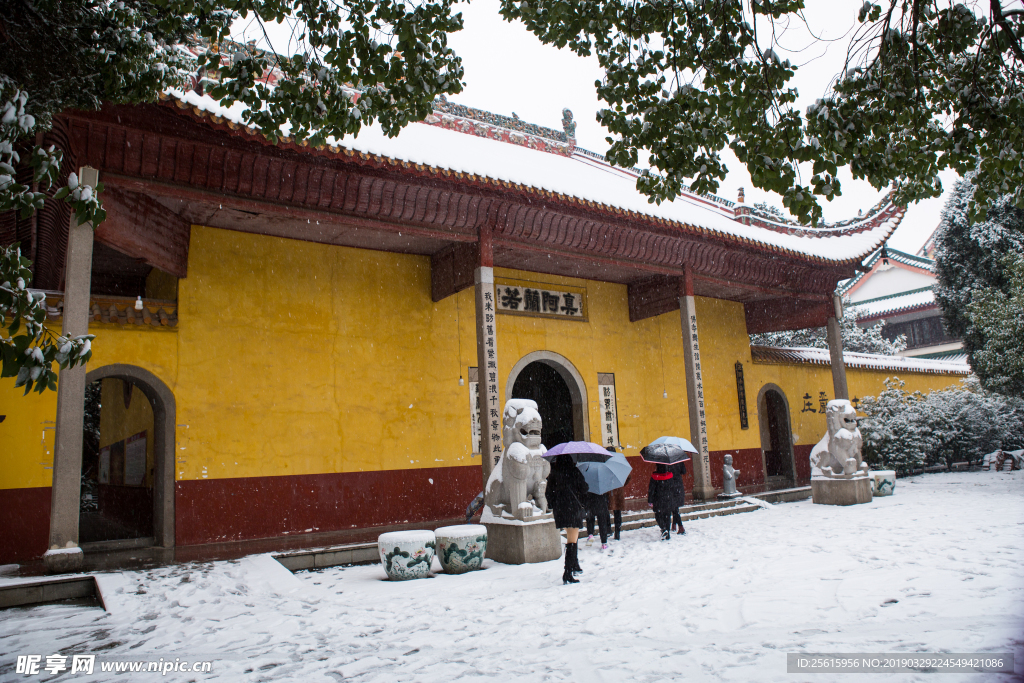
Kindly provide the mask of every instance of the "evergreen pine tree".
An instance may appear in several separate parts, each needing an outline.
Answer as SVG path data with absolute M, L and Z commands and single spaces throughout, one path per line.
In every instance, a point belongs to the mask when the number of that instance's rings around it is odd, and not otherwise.
M 938 277 L 935 296 L 943 312 L 947 331 L 952 335 L 962 338 L 971 366 L 985 388 L 1011 396 L 1024 394 L 1024 317 L 1006 314 L 1023 299 L 1021 276 L 1013 277 L 1024 254 L 1024 212 L 1014 206 L 1009 196 L 1003 197 L 990 208 L 987 220 L 970 224 L 968 210 L 975 189 L 968 179 L 958 183 L 944 209 L 941 222 L 936 234 L 936 273 Z

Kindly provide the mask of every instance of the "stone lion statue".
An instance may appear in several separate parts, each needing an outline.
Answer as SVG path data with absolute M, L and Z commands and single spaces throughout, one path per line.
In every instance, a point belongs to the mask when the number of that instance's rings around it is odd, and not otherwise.
M 506 403 L 503 414 L 503 436 L 504 450 L 499 461 L 495 466 L 487 482 L 485 501 L 494 516 L 501 517 L 503 511 L 519 520 L 535 514 L 534 505 L 546 514 L 547 504 L 545 494 L 550 465 L 542 456 L 547 450 L 541 442 L 542 421 L 536 402 L 526 399 L 511 399 Z
M 826 407 L 827 433 L 811 451 L 810 460 L 812 476 L 835 477 L 866 476 L 868 467 L 862 460 L 862 438 L 857 423 L 856 411 L 849 400 L 830 400 Z

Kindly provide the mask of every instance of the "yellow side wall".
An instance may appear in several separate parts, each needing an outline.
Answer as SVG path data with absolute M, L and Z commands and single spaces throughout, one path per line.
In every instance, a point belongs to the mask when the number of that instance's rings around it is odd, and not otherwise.
M 429 258 L 321 245 L 196 226 L 191 233 L 189 277 L 177 282 L 179 323 L 176 332 L 96 323 L 92 369 L 114 362 L 146 367 L 166 383 L 176 397 L 177 479 L 201 479 L 364 471 L 470 465 L 480 462 L 471 455 L 468 383 L 457 382 L 476 361 L 473 291 L 467 290 L 437 303 L 431 302 Z M 586 287 L 590 322 L 499 315 L 497 326 L 502 395 L 512 366 L 528 352 L 544 350 L 564 355 L 586 382 L 591 434 L 599 429 L 597 373 L 615 373 L 620 436 L 628 456 L 661 434 L 689 435 L 679 312 L 629 323 L 626 286 L 498 269 L 496 277 Z M 759 448 L 756 397 L 764 383 L 776 383 L 787 395 L 797 444 L 814 444 L 824 431 L 824 415 L 801 411 L 803 394 L 833 396 L 828 367 L 752 365 L 741 304 L 700 298 L 697 302 L 711 450 Z M 0 390 L 0 414 L 9 415 L 0 428 L 0 489 L 47 485 L 50 481 L 55 393 L 22 399 L 6 379 Z M 859 396 L 878 392 L 887 374 L 850 369 L 850 390 Z M 744 364 L 749 429 L 740 430 L 734 365 L 738 360 Z M 958 378 L 907 374 L 908 389 L 929 390 L 955 384 Z

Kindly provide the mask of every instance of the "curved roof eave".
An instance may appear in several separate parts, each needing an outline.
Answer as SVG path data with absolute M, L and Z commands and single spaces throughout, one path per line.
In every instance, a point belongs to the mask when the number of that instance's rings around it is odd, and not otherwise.
M 860 261 L 880 247 L 901 222 L 906 210 L 885 200 L 861 219 L 840 227 L 815 229 L 787 226 L 771 229 L 741 222 L 729 207 L 713 206 L 701 197 L 687 193 L 673 201 L 652 205 L 622 174 L 610 174 L 577 162 L 572 158 L 424 124 L 405 128 L 397 138 L 387 138 L 378 130 L 366 128 L 356 137 L 314 148 L 283 136 L 276 145 L 308 153 L 386 163 L 468 181 L 536 194 L 599 211 L 701 235 L 714 235 L 725 240 L 821 264 L 844 265 Z M 251 135 L 273 145 L 259 130 L 244 123 L 242 105 L 225 108 L 211 97 L 190 91 L 170 90 L 161 94 L 160 101 L 236 133 Z

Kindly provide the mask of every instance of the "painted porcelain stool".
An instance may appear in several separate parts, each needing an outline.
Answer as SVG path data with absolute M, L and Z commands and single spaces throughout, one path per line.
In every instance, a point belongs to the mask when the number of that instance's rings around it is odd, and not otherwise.
M 873 495 L 878 496 L 884 496 L 893 495 L 896 483 L 896 473 L 892 470 L 878 471 L 872 470 L 871 475 L 874 481 L 873 490 Z
M 436 529 L 437 554 L 444 572 L 450 574 L 459 574 L 480 569 L 486 552 L 487 538 L 487 528 L 483 525 L 457 525 L 443 527 Z
M 435 533 L 428 530 L 409 530 L 381 534 L 378 539 L 378 548 L 382 564 L 390 580 L 404 580 L 422 578 L 429 576 L 435 552 Z

